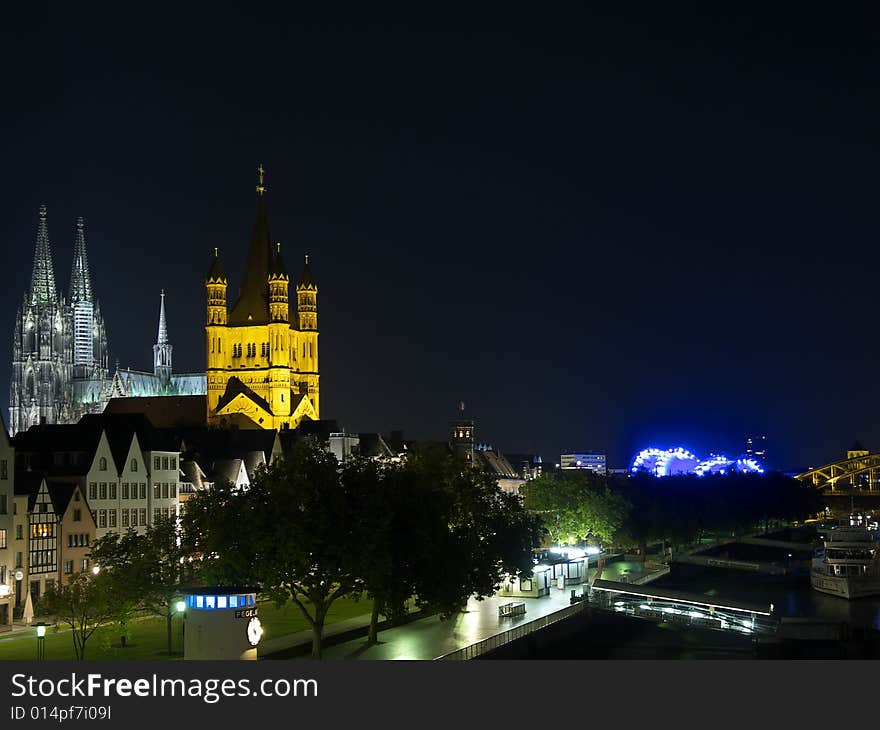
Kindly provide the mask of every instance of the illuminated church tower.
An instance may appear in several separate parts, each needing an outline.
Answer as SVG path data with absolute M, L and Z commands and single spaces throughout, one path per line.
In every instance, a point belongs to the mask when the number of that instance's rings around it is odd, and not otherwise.
M 169 341 L 167 327 L 165 309 L 165 293 L 163 289 L 161 293 L 160 308 L 157 342 L 153 347 L 154 357 L 154 374 L 166 388 L 171 381 L 172 373 L 172 346 Z
M 297 308 L 291 312 L 289 297 L 290 280 L 282 258 L 280 244 L 272 243 L 264 200 L 263 167 L 259 170 L 257 213 L 249 247 L 240 294 L 230 310 L 227 305 L 227 278 L 217 250 L 206 278 L 207 421 L 210 425 L 273 429 L 295 428 L 302 419 L 319 419 L 319 384 L 317 338 L 317 287 L 306 260 L 304 269 L 296 283 Z
M 86 250 L 83 219 L 79 218 L 76 225 L 73 263 L 68 300 L 58 293 L 48 229 L 46 206 L 40 206 L 30 290 L 26 292 L 16 315 L 13 343 L 12 377 L 10 387 L 9 430 L 14 434 L 40 422 L 53 423 L 76 422 L 84 413 L 104 407 L 98 400 L 107 376 L 107 334 L 98 304 L 93 297 Z

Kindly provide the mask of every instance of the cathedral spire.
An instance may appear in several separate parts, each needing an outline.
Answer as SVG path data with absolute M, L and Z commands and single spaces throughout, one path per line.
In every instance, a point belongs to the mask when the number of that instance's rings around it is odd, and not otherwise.
M 46 205 L 41 205 L 39 211 L 39 219 L 32 275 L 31 292 L 31 299 L 33 303 L 48 303 L 57 299 L 57 293 L 46 219 L 47 215 Z
M 160 311 L 158 329 L 158 335 L 157 344 L 167 344 L 168 342 L 167 326 L 166 322 L 165 305 L 165 299 L 164 288 L 161 292 Z
M 78 217 L 76 227 L 75 244 L 70 284 L 69 299 L 70 303 L 74 304 L 81 301 L 92 302 L 92 292 L 84 234 L 84 226 L 83 217 Z
M 229 315 L 229 324 L 264 324 L 270 322 L 268 288 L 267 283 L 275 248 L 272 244 L 265 203 L 264 194 L 266 188 L 263 184 L 262 172 L 260 172 L 260 181 L 257 187 L 258 198 L 257 203 L 257 213 L 245 266 L 243 281 L 239 296 Z
M 164 290 L 161 291 L 159 321 L 157 343 L 153 346 L 154 354 L 154 374 L 159 377 L 163 384 L 163 388 L 167 387 L 170 381 L 172 372 L 172 346 L 169 342 L 167 330 L 165 307 L 165 297 Z

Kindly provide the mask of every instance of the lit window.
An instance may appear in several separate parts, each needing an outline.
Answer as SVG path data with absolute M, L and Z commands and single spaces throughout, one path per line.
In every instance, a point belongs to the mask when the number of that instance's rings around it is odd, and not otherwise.
M 205 608 L 210 609 L 215 608 L 215 596 L 205 596 Z
M 229 596 L 229 607 L 232 608 L 237 608 L 239 604 L 238 601 L 239 597 L 232 595 L 234 596 Z
M 196 608 L 203 608 L 204 604 L 204 597 L 200 595 L 196 596 L 195 597 L 195 604 Z
M 227 606 L 227 596 L 217 596 L 217 609 L 225 609 Z

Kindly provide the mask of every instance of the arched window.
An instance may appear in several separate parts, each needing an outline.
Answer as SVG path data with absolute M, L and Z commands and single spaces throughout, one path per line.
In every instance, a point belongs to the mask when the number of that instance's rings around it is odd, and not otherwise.
M 99 462 L 99 470 L 102 471 L 106 471 L 107 469 L 107 461 L 105 457 L 100 457 Z
M 138 471 L 138 464 L 137 459 L 132 459 L 131 462 L 130 469 L 133 473 Z

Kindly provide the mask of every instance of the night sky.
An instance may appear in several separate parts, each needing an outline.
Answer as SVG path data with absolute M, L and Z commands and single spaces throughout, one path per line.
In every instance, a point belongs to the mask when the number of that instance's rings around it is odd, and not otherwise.
M 165 289 L 175 372 L 204 370 L 204 279 L 214 247 L 219 245 L 235 300 L 255 212 L 256 165 L 265 165 L 269 221 L 291 271 L 298 272 L 305 252 L 319 284 L 322 414 L 355 431 L 403 429 L 407 437 L 444 438 L 461 399 L 477 423 L 477 437 L 509 452 L 530 451 L 556 462 L 561 450 L 607 449 L 610 465 L 624 465 L 641 446 L 683 443 L 699 453 L 740 451 L 746 432 L 767 433 L 772 464 L 790 469 L 835 459 L 857 438 L 880 451 L 877 315 L 878 83 L 878 17 L 824 5 L 821 13 L 755 17 L 569 14 L 532 5 L 528 15 L 439 17 L 387 26 L 312 25 L 266 3 L 235 11 L 217 3 L 191 11 L 138 5 L 144 17 L 89 13 L 83 3 L 8 23 L 2 37 L 4 138 L 0 239 L 5 247 L 7 282 L 0 293 L 0 341 L 9 343 L 0 367 L 3 414 L 6 421 L 14 312 L 30 279 L 38 206 L 45 202 L 58 283 L 68 291 L 76 216 L 84 216 L 93 287 L 106 319 L 113 363 L 151 370 L 160 290 Z

